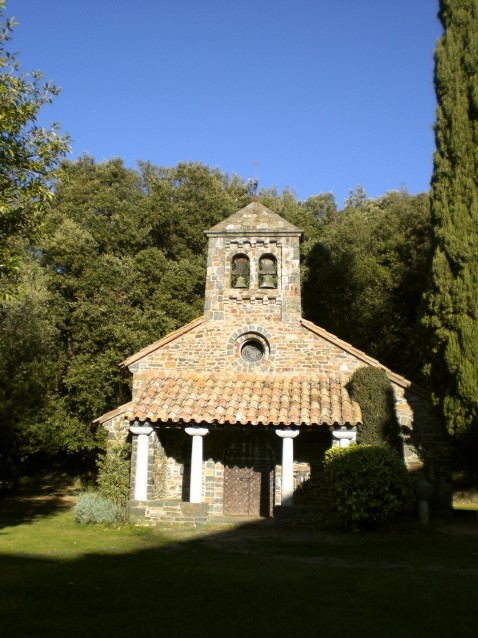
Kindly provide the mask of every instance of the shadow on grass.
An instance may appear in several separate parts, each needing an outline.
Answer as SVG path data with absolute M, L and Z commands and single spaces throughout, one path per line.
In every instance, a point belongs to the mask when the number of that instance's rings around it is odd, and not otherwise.
M 34 499 L 22 496 L 0 499 L 0 536 L 2 528 L 20 525 L 33 522 L 38 519 L 51 516 L 61 511 L 65 511 L 71 509 L 71 502 L 66 501 L 63 497 L 50 497 L 47 499 Z
M 63 511 L 71 509 L 73 500 L 78 494 L 80 485 L 69 472 L 47 472 L 40 476 L 32 476 L 21 486 L 14 490 L 0 495 L 0 529 L 25 524 L 31 523 L 41 518 L 49 517 Z
M 307 636 L 335 637 L 360 636 L 414 637 L 432 635 L 436 638 L 454 635 L 464 638 L 476 635 L 476 590 L 478 583 L 477 530 L 469 536 L 458 531 L 416 530 L 383 534 L 358 534 L 288 531 L 277 529 L 266 521 L 192 538 L 166 540 L 161 534 L 148 532 L 134 539 L 141 547 L 127 553 L 114 541 L 114 532 L 108 531 L 106 545 L 99 551 L 70 559 L 66 556 L 43 558 L 25 555 L 0 555 L 0 625 L 4 636 L 95 637 L 139 637 L 166 636 L 175 638 L 226 635 L 230 637 Z M 94 532 L 100 537 L 104 530 L 99 528 Z

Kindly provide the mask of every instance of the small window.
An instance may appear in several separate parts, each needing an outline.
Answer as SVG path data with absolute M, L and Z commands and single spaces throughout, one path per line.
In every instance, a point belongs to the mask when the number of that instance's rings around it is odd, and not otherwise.
M 234 256 L 232 260 L 231 283 L 231 288 L 249 288 L 250 284 L 250 262 L 248 257 L 242 253 Z
M 241 355 L 244 360 L 249 363 L 254 363 L 260 360 L 264 357 L 265 351 L 264 345 L 260 341 L 256 339 L 249 339 L 242 345 L 241 350 Z
M 272 289 L 277 288 L 278 279 L 277 274 L 277 262 L 275 256 L 270 254 L 264 254 L 259 261 L 259 288 Z

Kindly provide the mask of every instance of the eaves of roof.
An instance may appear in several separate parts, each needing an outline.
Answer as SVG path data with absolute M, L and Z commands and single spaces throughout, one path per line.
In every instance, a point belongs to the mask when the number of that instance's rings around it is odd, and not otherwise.
M 362 421 L 360 406 L 351 399 L 347 391 L 345 379 L 313 375 L 290 375 L 272 374 L 176 371 L 150 371 L 143 376 L 136 398 L 125 411 L 125 417 L 132 420 L 167 423 L 213 423 L 218 425 L 291 426 L 299 427 L 305 426 L 354 427 Z
M 203 321 L 203 316 L 197 318 L 173 332 L 166 335 L 159 340 L 149 345 L 131 356 L 120 364 L 120 367 L 127 367 L 135 363 L 144 357 L 152 353 L 175 340 L 201 324 Z
M 132 402 L 127 403 L 122 405 L 110 411 L 95 419 L 92 423 L 97 423 L 101 425 L 106 422 L 112 419 L 125 413 L 125 412 L 130 406 Z
M 305 319 L 301 319 L 300 322 L 303 327 L 332 344 L 345 351 L 362 361 L 369 366 L 376 367 L 384 370 L 390 381 L 403 388 L 408 388 L 413 385 L 414 390 L 424 394 L 426 392 L 402 376 L 392 371 L 377 360 L 337 337 L 324 329 Z

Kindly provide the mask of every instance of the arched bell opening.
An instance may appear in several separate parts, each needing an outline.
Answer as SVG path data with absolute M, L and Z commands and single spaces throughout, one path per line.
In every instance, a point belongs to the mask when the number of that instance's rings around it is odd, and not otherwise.
M 276 257 L 271 254 L 263 254 L 259 260 L 259 287 L 263 289 L 274 289 L 278 287 L 277 262 Z
M 250 261 L 246 254 L 237 254 L 232 258 L 231 279 L 231 288 L 250 288 Z

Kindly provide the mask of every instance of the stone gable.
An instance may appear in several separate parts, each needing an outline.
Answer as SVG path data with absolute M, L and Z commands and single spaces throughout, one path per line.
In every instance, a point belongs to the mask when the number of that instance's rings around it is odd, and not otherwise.
M 349 377 L 361 363 L 356 357 L 310 332 L 299 323 L 293 324 L 279 321 L 271 322 L 247 322 L 247 317 L 238 317 L 236 321 L 205 321 L 131 365 L 129 369 L 136 374 L 150 370 L 194 370 L 208 372 L 216 371 L 233 372 L 243 371 L 280 374 L 307 373 L 320 375 Z M 241 355 L 244 339 L 257 337 L 264 340 L 264 356 L 257 361 L 249 362 Z

